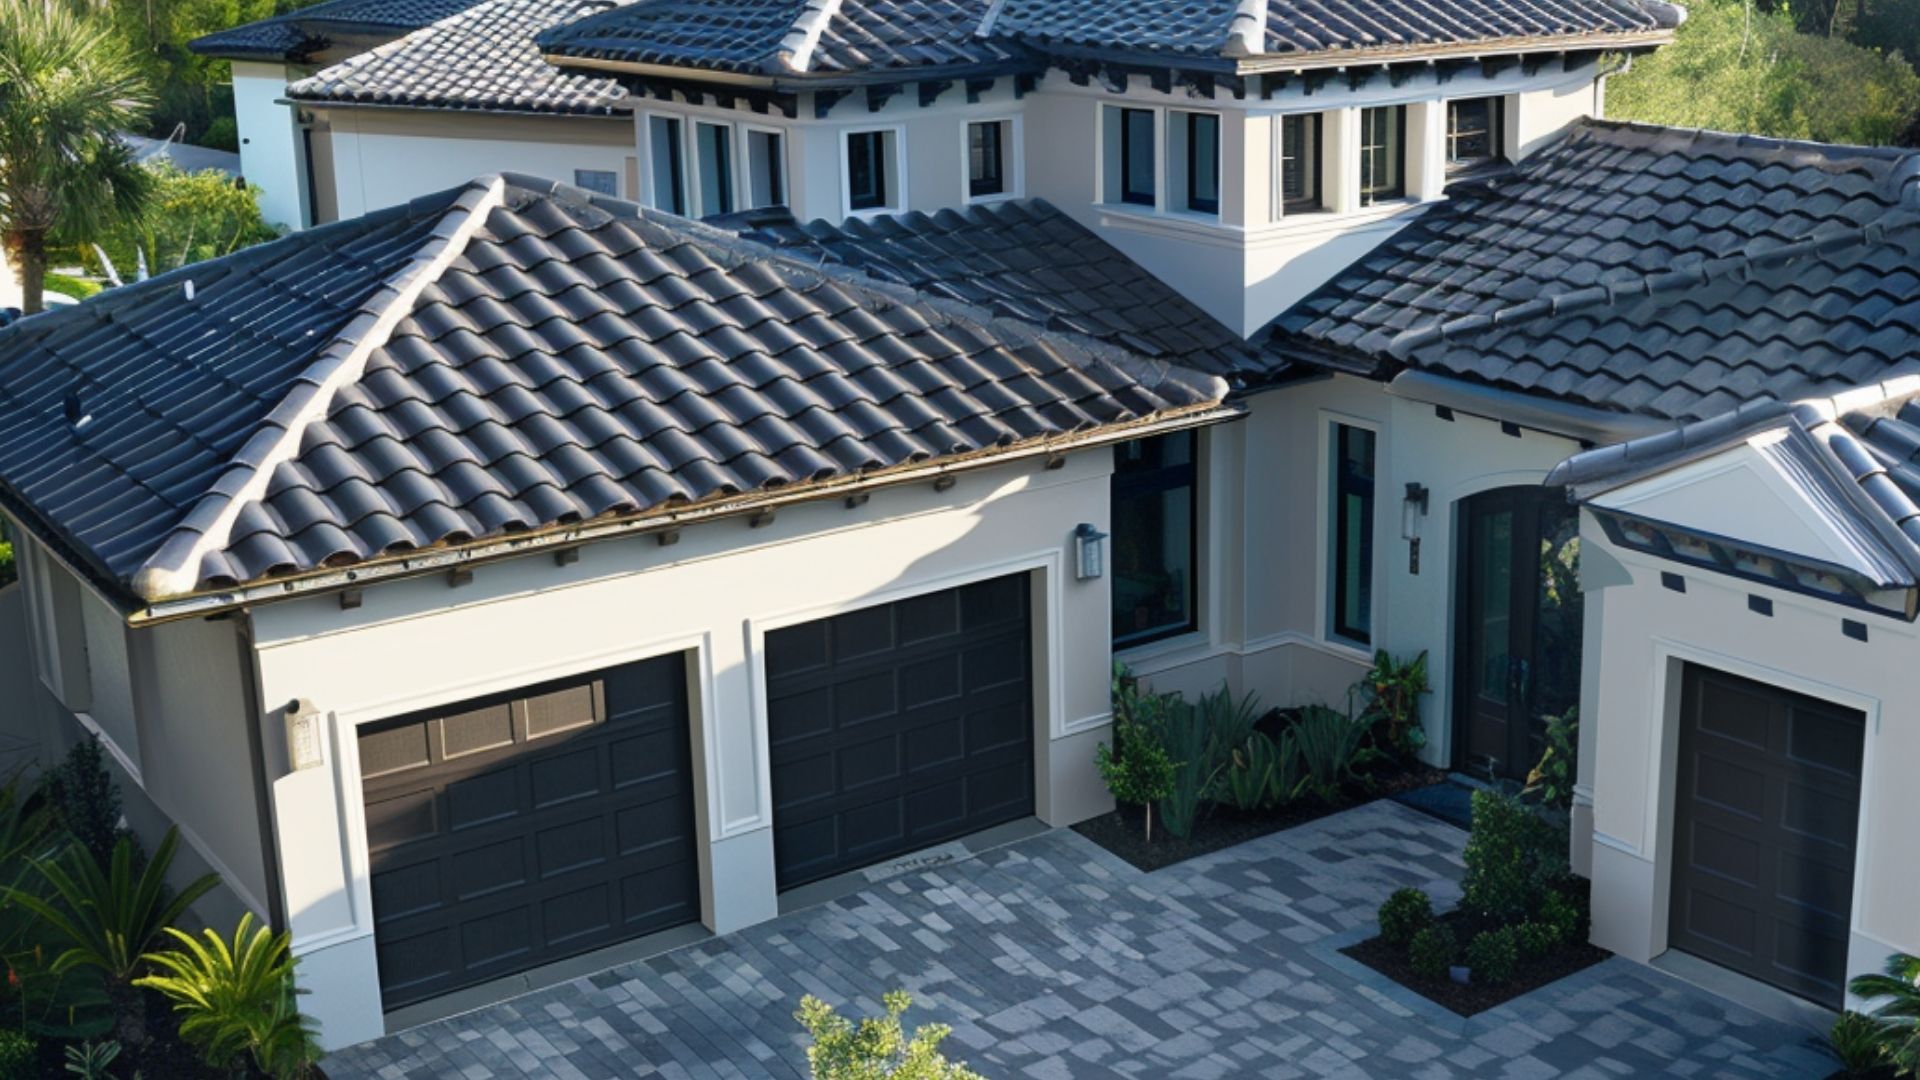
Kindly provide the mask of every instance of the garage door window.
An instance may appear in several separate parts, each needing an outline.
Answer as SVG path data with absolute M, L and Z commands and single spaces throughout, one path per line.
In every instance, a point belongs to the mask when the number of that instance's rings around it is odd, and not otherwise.
M 1112 489 L 1113 601 L 1113 645 L 1118 648 L 1134 646 L 1193 631 L 1197 626 L 1195 595 L 1197 534 L 1196 495 L 1196 435 L 1188 431 L 1124 443 L 1117 447 Z

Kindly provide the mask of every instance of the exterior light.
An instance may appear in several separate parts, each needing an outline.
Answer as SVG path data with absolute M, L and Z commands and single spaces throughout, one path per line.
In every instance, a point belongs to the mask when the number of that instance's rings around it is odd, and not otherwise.
M 299 698 L 284 707 L 289 768 L 294 772 L 319 767 L 325 764 L 323 717 L 311 701 Z
M 1410 482 L 1406 484 L 1402 518 L 1402 539 L 1417 540 L 1419 536 L 1419 520 L 1427 515 L 1431 493 L 1425 485 Z
M 1077 557 L 1076 576 L 1080 581 L 1100 578 L 1104 572 L 1104 552 L 1103 543 L 1108 535 L 1089 523 L 1082 523 L 1076 527 L 1073 534 L 1076 543 Z

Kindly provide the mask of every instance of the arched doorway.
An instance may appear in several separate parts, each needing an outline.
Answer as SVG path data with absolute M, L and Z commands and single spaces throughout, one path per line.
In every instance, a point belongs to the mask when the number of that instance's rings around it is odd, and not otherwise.
M 1567 711 L 1578 703 L 1583 602 L 1577 580 L 1579 545 L 1577 508 L 1568 502 L 1564 489 L 1528 485 L 1491 490 L 1462 501 L 1456 579 L 1456 616 L 1453 766 L 1475 777 L 1523 781 L 1544 750 L 1546 717 Z

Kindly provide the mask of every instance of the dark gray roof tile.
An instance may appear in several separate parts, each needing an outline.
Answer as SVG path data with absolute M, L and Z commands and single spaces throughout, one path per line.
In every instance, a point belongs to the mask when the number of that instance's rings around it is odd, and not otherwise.
M 296 60 L 320 50 L 341 34 L 395 37 L 464 11 L 479 0 L 325 0 L 291 13 L 241 25 L 190 41 L 187 48 L 200 55 L 236 59 L 271 59 Z

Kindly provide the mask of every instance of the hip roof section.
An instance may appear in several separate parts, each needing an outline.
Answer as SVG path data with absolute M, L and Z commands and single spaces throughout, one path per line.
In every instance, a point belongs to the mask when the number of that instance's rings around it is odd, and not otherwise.
M 201 55 L 242 60 L 296 60 L 326 47 L 336 36 L 361 35 L 394 37 L 427 26 L 472 7 L 479 0 L 328 0 L 290 13 L 233 27 L 188 42 L 188 49 Z

